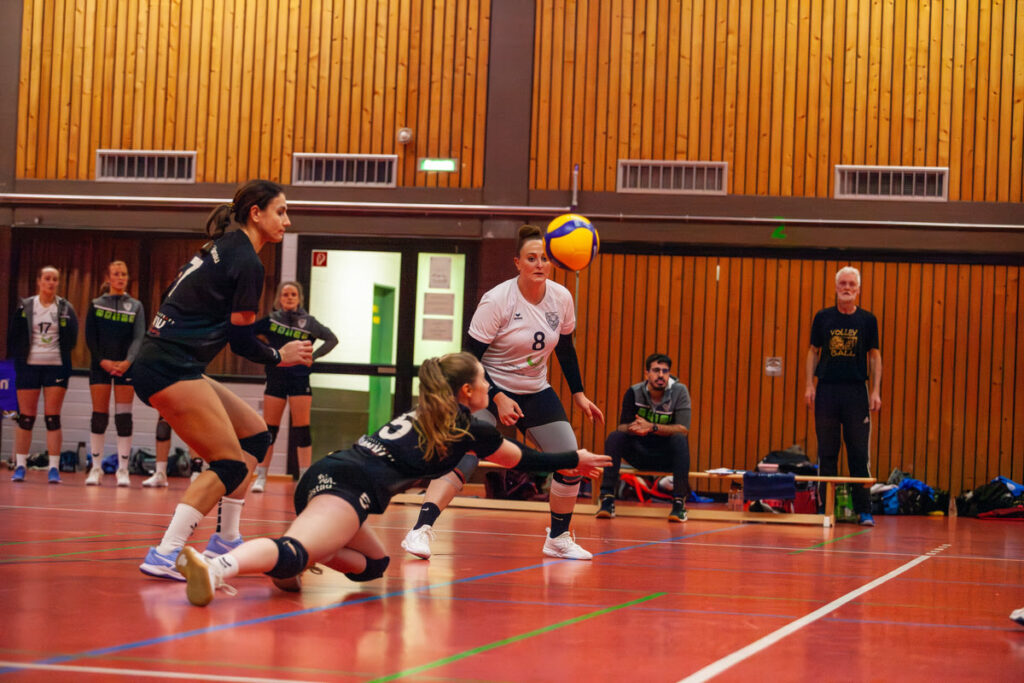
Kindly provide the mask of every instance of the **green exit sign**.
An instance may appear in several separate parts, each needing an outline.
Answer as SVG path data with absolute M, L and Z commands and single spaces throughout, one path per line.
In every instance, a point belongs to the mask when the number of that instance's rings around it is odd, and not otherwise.
M 456 172 L 458 164 L 457 159 L 451 158 L 420 158 L 418 166 L 419 171 L 430 172 Z

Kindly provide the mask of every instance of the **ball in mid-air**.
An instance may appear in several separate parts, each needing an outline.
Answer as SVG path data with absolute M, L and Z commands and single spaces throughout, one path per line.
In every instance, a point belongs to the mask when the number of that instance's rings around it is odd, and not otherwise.
M 578 214 L 563 214 L 552 220 L 548 225 L 544 237 L 547 256 L 557 266 L 567 270 L 578 271 L 587 267 L 599 250 L 599 237 L 597 231 L 588 219 Z

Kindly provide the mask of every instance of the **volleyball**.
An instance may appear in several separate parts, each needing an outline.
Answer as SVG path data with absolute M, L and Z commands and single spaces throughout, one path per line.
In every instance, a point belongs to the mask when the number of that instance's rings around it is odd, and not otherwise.
M 552 220 L 548 225 L 544 237 L 547 256 L 557 266 L 567 270 L 578 271 L 587 267 L 599 250 L 599 237 L 597 231 L 588 219 L 578 214 L 563 214 Z

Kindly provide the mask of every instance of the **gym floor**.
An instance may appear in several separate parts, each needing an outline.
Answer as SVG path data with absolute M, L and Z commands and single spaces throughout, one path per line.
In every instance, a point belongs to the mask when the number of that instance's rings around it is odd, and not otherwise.
M 397 504 L 370 522 L 393 553 L 386 578 L 358 585 L 331 571 L 305 577 L 302 594 L 280 593 L 265 576 L 235 578 L 236 597 L 220 593 L 206 609 L 188 605 L 182 584 L 143 576 L 137 568 L 148 547 L 158 541 L 187 480 L 174 478 L 169 489 L 141 489 L 141 477 L 132 477 L 132 488 L 116 488 L 111 475 L 98 487 L 84 487 L 84 473 L 64 474 L 61 486 L 47 485 L 44 471 L 31 471 L 25 484 L 0 479 L 0 678 L 12 681 L 182 679 L 220 681 L 703 681 L 1024 680 L 1024 629 L 1008 619 L 1009 612 L 1024 605 L 1024 524 L 941 517 L 878 517 L 876 528 L 697 522 L 670 524 L 659 518 L 573 519 L 578 542 L 596 554 L 592 562 L 554 560 L 540 554 L 547 514 L 452 508 L 437 523 L 433 557 L 426 562 L 405 554 L 398 545 L 418 513 L 417 506 Z M 266 493 L 249 495 L 242 521 L 246 536 L 281 534 L 292 516 L 291 482 L 270 480 Z M 194 542 L 202 549 L 216 522 L 213 514 L 195 531 Z

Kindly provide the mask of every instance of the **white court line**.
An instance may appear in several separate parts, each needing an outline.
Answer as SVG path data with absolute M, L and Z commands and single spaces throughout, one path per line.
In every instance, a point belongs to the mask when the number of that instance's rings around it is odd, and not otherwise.
M 217 675 L 206 673 L 185 673 L 132 669 L 121 669 L 106 667 L 96 667 L 65 665 L 24 663 L 8 661 L 0 661 L 0 667 L 20 669 L 48 670 L 62 672 L 74 672 L 107 674 L 121 676 L 197 680 L 224 681 L 243 683 L 279 683 L 284 680 L 294 683 L 316 683 L 313 681 L 300 681 L 293 679 L 265 678 L 238 676 Z
M 843 605 L 933 557 L 948 548 L 950 544 L 943 544 L 888 573 L 841 597 L 811 613 L 794 621 L 745 647 L 711 664 L 683 679 L 679 683 L 698 683 L 709 680 L 748 658 L 767 648 L 791 634 L 827 615 Z

